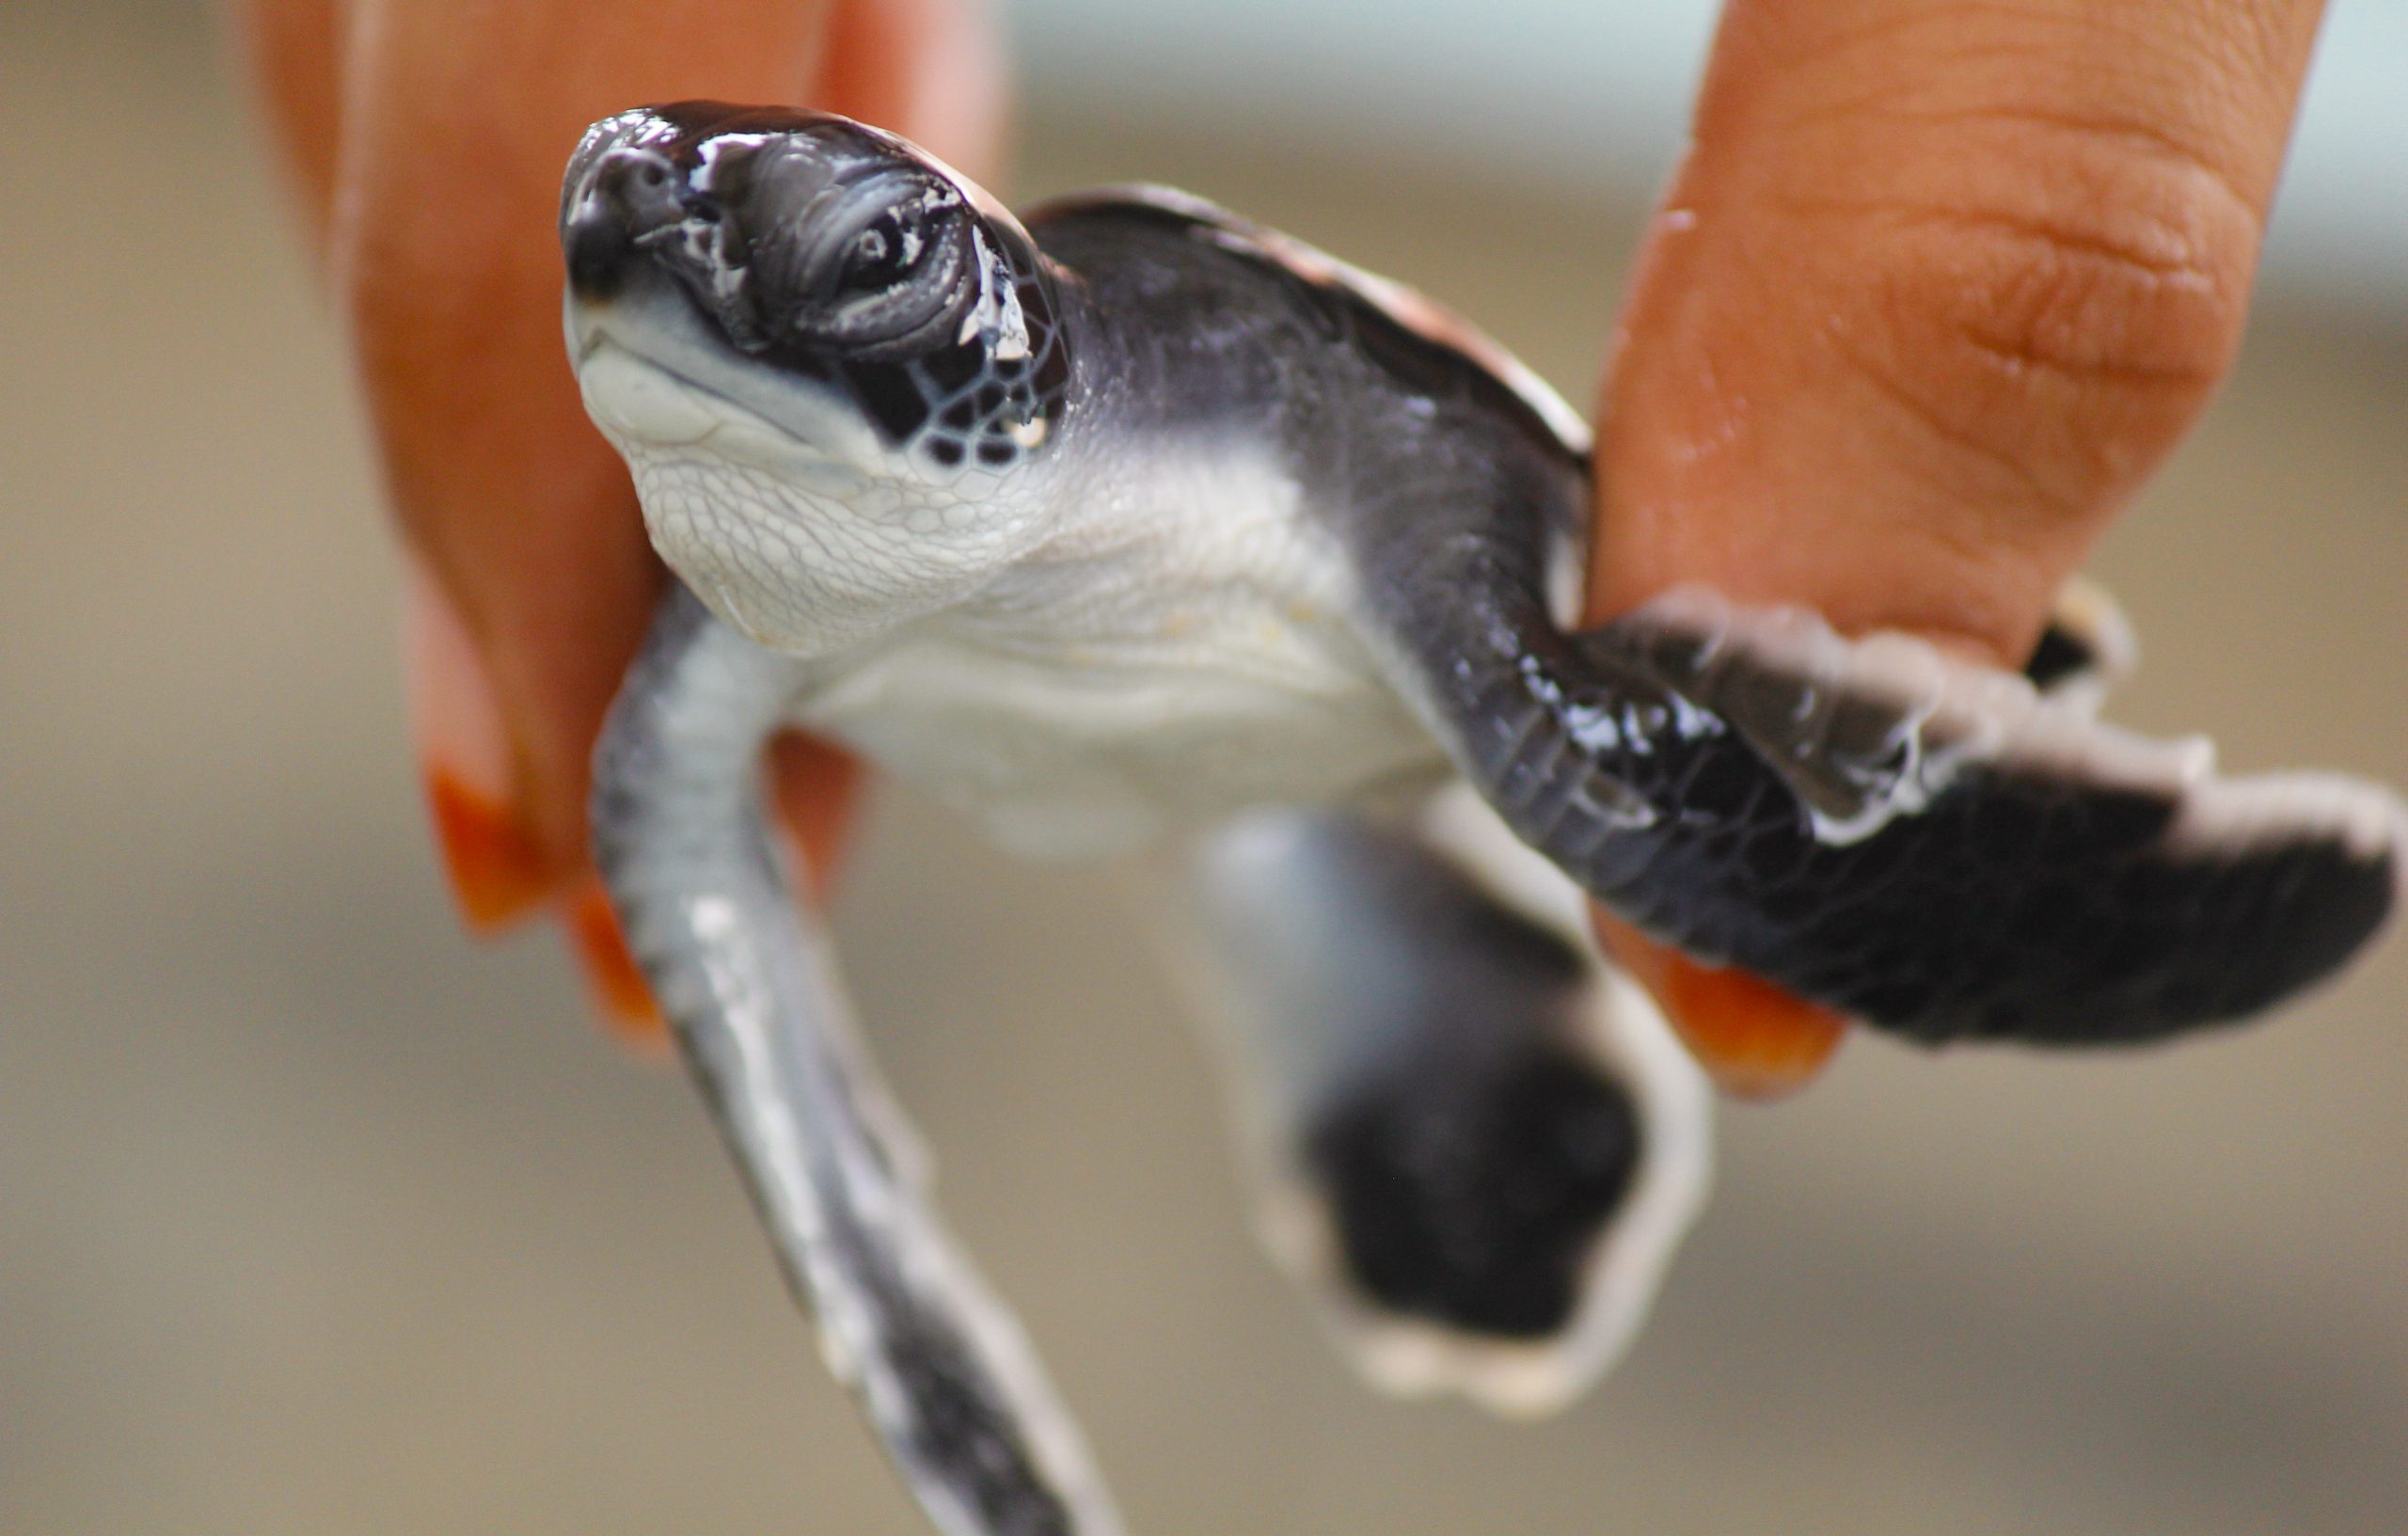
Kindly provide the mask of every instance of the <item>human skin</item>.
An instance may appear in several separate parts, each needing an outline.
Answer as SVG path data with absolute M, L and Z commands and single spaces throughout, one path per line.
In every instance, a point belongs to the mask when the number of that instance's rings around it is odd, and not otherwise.
M 808 103 L 893 127 L 978 177 L 995 168 L 1002 132 L 1001 64 L 984 9 L 973 0 L 687 0 L 668 28 L 657 7 L 619 0 L 241 0 L 241 33 L 353 349 L 409 566 L 404 629 L 413 729 L 437 842 L 464 918 L 474 930 L 496 931 L 538 910 L 558 912 L 583 958 L 607 1019 L 644 1032 L 650 1004 L 616 940 L 584 849 L 584 810 L 591 745 L 666 578 L 650 551 L 624 465 L 586 420 L 560 343 L 559 173 L 590 121 L 632 104 L 692 97 Z M 784 824 L 825 874 L 857 779 L 849 762 L 823 745 L 781 742 L 776 781 Z
M 1687 155 L 1645 239 L 1604 388 L 1591 612 L 1604 618 L 1679 581 L 1704 581 L 1741 600 L 1807 603 L 1845 629 L 1904 628 L 1978 659 L 2014 666 L 2034 643 L 2056 589 L 2196 418 L 2231 366 L 2321 0 L 1731 0 L 1716 40 Z M 582 811 L 590 745 L 660 583 L 623 467 L 585 420 L 557 339 L 556 178 L 585 122 L 633 103 L 691 96 L 806 103 L 880 122 L 978 176 L 998 161 L 1001 72 L 979 0 L 692 0 L 672 30 L 634 0 L 246 0 L 246 37 L 351 336 L 413 571 L 409 648 L 414 723 L 446 864 L 470 924 L 487 929 L 547 907 L 565 915 L 618 1011 L 642 1010 L 641 984 L 612 963 L 605 911 L 585 862 Z M 1604 920 L 1607 939 L 1652 987 L 1726 1087 L 1770 1093 L 1802 1081 L 1840 1040 L 1841 1024 L 1746 977 L 1703 970 Z M 854 776 L 828 749 L 784 748 L 776 779 L 789 825 L 824 871 Z

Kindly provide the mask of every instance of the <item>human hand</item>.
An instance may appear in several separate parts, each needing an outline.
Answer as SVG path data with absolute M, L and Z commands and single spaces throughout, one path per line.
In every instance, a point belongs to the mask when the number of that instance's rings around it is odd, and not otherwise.
M 1698 112 L 1695 143 L 1649 239 L 1606 399 L 1592 610 L 1607 615 L 1678 580 L 1703 580 L 1742 599 L 1810 602 L 1845 627 L 1904 627 L 2002 664 L 2028 650 L 2057 584 L 2200 409 L 2229 365 L 2319 6 L 2312 0 L 2047 0 L 2002 10 L 1909 0 L 1734 0 Z M 753 0 L 714 0 L 665 37 L 648 15 L 547 0 L 537 3 L 249 0 L 250 37 L 356 337 L 403 527 L 418 563 L 410 661 L 420 744 L 449 864 L 471 923 L 494 926 L 544 903 L 569 901 L 591 940 L 605 909 L 580 879 L 586 752 L 658 583 L 621 469 L 579 412 L 550 322 L 558 262 L 548 236 L 557 168 L 586 120 L 631 102 L 690 95 L 813 101 L 891 125 L 977 172 L 992 155 L 999 92 L 991 50 L 959 0 L 831 0 L 779 10 Z M 1733 1085 L 1766 1089 L 1799 1081 L 1838 1041 L 1840 1024 L 1743 977 L 1704 971 L 1602 924 Z M 781 767 L 782 798 L 813 849 L 831 846 L 848 774 L 830 753 L 795 751 Z
M 1695 118 L 1693 144 L 1655 220 L 1627 304 L 1603 404 L 1591 613 L 1608 617 L 1677 582 L 1704 582 L 1737 600 L 1808 604 L 1844 629 L 1910 630 L 1974 658 L 2015 668 L 2035 644 L 2056 590 L 2202 409 L 2231 366 L 2242 330 L 2262 231 L 2321 8 L 2320 0 L 2028 0 L 1999 7 L 1922 0 L 1729 0 Z M 1707 970 L 1600 915 L 1599 927 L 1727 1088 L 1762 1095 L 1802 1083 L 1839 1043 L 1844 1023 L 1743 974 Z
M 490 930 L 547 906 L 565 917 L 608 1013 L 636 1024 L 650 1002 L 615 943 L 607 903 L 586 867 L 584 812 L 590 751 L 661 582 L 623 465 L 587 420 L 560 342 L 560 257 L 554 233 L 560 173 L 588 122 L 634 103 L 693 97 L 805 102 L 893 127 L 979 175 L 997 160 L 1003 94 L 999 55 L 978 0 L 704 0 L 675 8 L 554 0 L 245 0 L 245 35 L 352 341 L 412 571 L 405 658 L 420 759 L 446 864 L 466 920 Z M 782 743 L 776 782 L 788 828 L 822 868 L 842 823 L 852 769 L 832 748 Z

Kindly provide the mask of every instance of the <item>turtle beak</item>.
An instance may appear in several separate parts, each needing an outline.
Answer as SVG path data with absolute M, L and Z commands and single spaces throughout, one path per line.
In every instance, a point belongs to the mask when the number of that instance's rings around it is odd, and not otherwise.
M 643 259 L 644 238 L 683 222 L 691 214 L 679 172 L 668 157 L 652 149 L 618 144 L 579 159 L 565 196 L 561 233 L 570 288 L 580 299 L 600 300 L 613 296 L 624 285 L 631 269 Z
M 615 296 L 653 248 L 669 238 L 666 232 L 691 222 L 715 223 L 723 212 L 697 181 L 697 168 L 708 164 L 703 149 L 715 137 L 737 130 L 760 114 L 751 109 L 716 102 L 689 102 L 639 108 L 600 119 L 589 128 L 566 167 L 562 189 L 560 233 L 571 293 L 578 298 L 595 302 Z

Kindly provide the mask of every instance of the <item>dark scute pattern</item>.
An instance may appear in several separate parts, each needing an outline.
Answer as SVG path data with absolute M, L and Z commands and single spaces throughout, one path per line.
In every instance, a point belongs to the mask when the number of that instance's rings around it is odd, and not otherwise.
M 924 355 L 948 335 L 980 292 L 972 215 L 948 183 L 919 157 L 858 124 L 820 114 L 692 102 L 626 113 L 594 125 L 574 156 L 563 182 L 562 234 L 581 292 L 612 292 L 639 260 L 671 276 L 734 348 L 768 363 L 824 380 L 839 359 L 894 362 Z M 908 272 L 898 263 L 889 283 L 849 260 L 848 233 L 868 226 L 898 230 L 906 223 L 915 230 L 917 253 Z
M 923 361 L 930 381 L 939 394 L 951 394 L 961 390 L 979 378 L 985 364 L 984 350 L 976 344 L 961 344 L 939 350 Z
M 2393 863 L 2313 828 L 2187 845 L 2169 833 L 2177 807 L 2161 794 L 2074 780 L 2043 763 L 2003 761 L 1961 767 L 1931 805 L 1852 844 L 1818 838 L 1811 810 L 1840 819 L 1909 768 L 1880 700 L 1833 700 L 1819 720 L 1828 752 L 1778 759 L 1787 717 L 1806 698 L 1806 678 L 1720 666 L 1712 698 L 1698 697 L 1699 638 L 1618 628 L 1567 640 L 1546 617 L 1548 550 L 1585 523 L 1589 467 L 1514 391 L 1466 354 L 1402 324 L 1359 293 L 1266 254 L 1239 220 L 1133 200 L 1072 200 L 1036 216 L 1031 225 L 1115 325 L 1127 369 L 1151 381 L 1144 420 L 1174 432 L 1194 421 L 1278 443 L 1315 518 L 1348 548 L 1381 641 L 1450 735 L 1458 761 L 1518 832 L 1601 898 L 1660 936 L 1914 1038 L 2011 1037 L 2061 1044 L 2143 1039 L 2254 1012 L 2329 973 L 2368 936 L 2393 902 Z
M 1058 418 L 1067 403 L 1069 375 L 1069 354 L 1051 304 L 1039 284 L 1025 281 L 1018 290 L 1029 327 L 1031 377 L 1022 383 L 1017 371 L 1007 376 L 1007 404 L 1023 413 L 1035 412 L 1050 420 Z
M 1018 435 L 1035 420 L 1054 421 L 1067 406 L 1069 371 L 1067 349 L 1041 284 L 1027 280 L 1014 286 L 1027 329 L 1029 354 L 1006 358 L 993 358 L 984 339 L 941 352 L 911 365 L 906 372 L 919 402 L 919 423 L 889 437 L 899 440 L 918 432 L 920 445 L 939 467 L 953 467 L 973 460 L 984 467 L 1000 469 L 1018 462 L 1026 452 Z M 872 402 L 873 420 L 904 421 L 904 411 L 880 412 Z
M 1531 652 L 1490 670 L 1465 719 L 1478 779 L 1510 823 L 1601 899 L 1645 928 L 1711 961 L 1738 964 L 1806 997 L 1925 1043 L 1981 1037 L 2073 1045 L 2142 1040 L 2253 1013 L 2331 972 L 2379 926 L 2394 900 L 2392 859 L 2363 855 L 2334 835 L 2309 831 L 2190 847 L 2166 835 L 2178 807 L 2166 794 L 2083 780 L 2010 759 L 1964 766 L 1929 806 L 1852 844 L 1818 839 L 1793 777 L 1776 768 L 1719 711 L 1724 699 L 1793 687 L 1751 659 L 1725 659 L 1702 678 L 1688 638 L 1646 632 L 1628 620 L 1576 641 L 1545 636 Z M 1645 806 L 1656 821 L 1638 829 L 1566 806 Z
M 855 362 L 845 365 L 843 372 L 848 385 L 882 435 L 890 443 L 908 439 L 928 420 L 929 404 L 906 364 Z
M 1056 323 L 1052 303 L 1042 283 L 1032 277 L 1024 277 L 1016 285 L 1016 293 L 1028 324 L 1034 328 L 1052 330 Z M 1036 270 L 1038 258 L 1033 250 L 1014 243 L 1014 257 L 1016 268 L 1024 273 Z
M 1307 1132 L 1307 1163 L 1328 1193 L 1349 1276 L 1366 1294 L 1388 1309 L 1472 1334 L 1533 1340 L 1559 1333 L 1571 1322 L 1581 1297 L 1584 1262 L 1624 1198 L 1640 1154 L 1637 1113 L 1624 1089 L 1565 1048 L 1542 1044 L 1509 1059 L 1412 1059 L 1328 1105 Z
M 1049 412 L 1062 398 L 1067 388 L 1069 366 L 1068 349 L 1058 345 L 1050 346 L 1038 360 L 1035 376 L 1035 386 L 1038 395 L 1049 404 Z

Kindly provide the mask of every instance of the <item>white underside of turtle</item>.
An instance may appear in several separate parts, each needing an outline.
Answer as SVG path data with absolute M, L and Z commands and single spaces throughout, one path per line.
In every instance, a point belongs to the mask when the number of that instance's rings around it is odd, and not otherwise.
M 1639 988 L 1604 966 L 1585 930 L 1590 898 L 1665 942 L 1910 1039 L 2090 1045 L 2148 1040 L 2258 1011 L 2340 966 L 2398 902 L 2408 821 L 2383 790 L 2331 775 L 2220 779 L 2203 744 L 2162 746 L 2095 722 L 2099 695 L 2131 652 L 2111 605 L 2073 594 L 2022 678 L 1953 662 L 1902 636 L 1843 640 L 1809 613 L 1739 610 L 1704 593 L 1673 594 L 1609 626 L 1574 630 L 1590 462 L 1576 415 L 1497 347 L 1428 301 L 1183 195 L 1135 188 L 1053 205 L 1027 224 L 900 139 L 828 116 L 681 103 L 599 122 L 571 162 L 562 204 L 567 340 L 590 412 L 630 465 L 654 544 L 679 577 L 596 758 L 595 848 L 629 941 L 716 1111 L 798 1292 L 932 1521 L 958 1536 L 1117 1530 L 1117 1516 L 1019 1332 L 943 1237 L 899 1125 L 856 1044 L 825 941 L 792 903 L 762 816 L 757 754 L 777 729 L 808 726 L 965 814 L 1012 850 L 1053 859 L 1154 850 L 1167 948 L 1232 1047 L 1268 1243 L 1374 1382 L 1410 1395 L 1453 1389 L 1507 1413 L 1560 1408 L 1626 1348 L 1701 1198 L 1710 1156 L 1703 1084 Z
M 709 451 L 730 435 L 773 430 L 738 405 L 696 391 L 688 402 L 712 417 L 712 435 L 692 445 L 664 445 L 611 431 L 633 470 L 656 546 L 722 618 L 770 650 L 802 649 L 811 665 L 788 718 L 845 744 L 985 828 L 997 842 L 1022 855 L 1062 859 L 1129 852 L 1259 804 L 1338 803 L 1366 792 L 1431 786 L 1451 773 L 1443 750 L 1389 685 L 1352 624 L 1353 579 L 1339 552 L 1299 514 L 1300 487 L 1262 458 L 1186 454 L 1141 466 L 1076 465 L 1032 469 L 1014 490 L 1062 511 L 1048 534 L 967 594 L 835 651 L 813 655 L 816 623 L 791 615 L 797 596 L 829 585 L 825 551 L 810 532 L 830 520 L 810 490 Z M 631 420 L 658 386 L 615 370 L 583 375 L 589 410 L 608 426 Z M 861 539 L 858 558 L 880 591 L 909 581 L 879 540 Z M 917 541 L 943 538 L 942 511 L 928 510 L 917 533 L 910 507 L 883 519 Z

